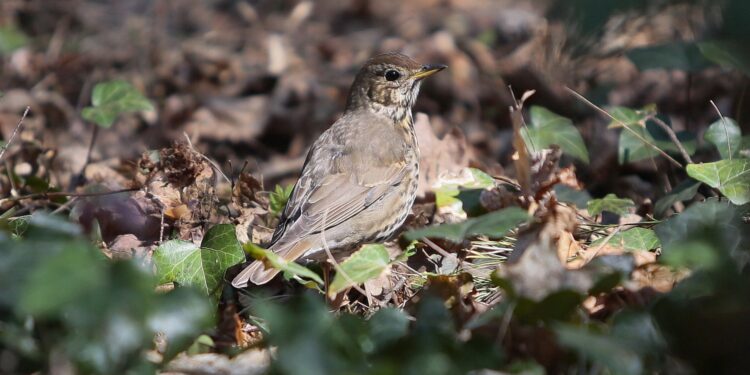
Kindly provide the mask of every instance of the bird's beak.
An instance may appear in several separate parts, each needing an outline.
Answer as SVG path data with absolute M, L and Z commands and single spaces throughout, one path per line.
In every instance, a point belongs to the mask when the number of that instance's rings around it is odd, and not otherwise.
M 439 64 L 427 64 L 422 67 L 422 69 L 413 75 L 413 79 L 419 80 L 425 78 L 434 74 L 448 67 L 447 65 Z

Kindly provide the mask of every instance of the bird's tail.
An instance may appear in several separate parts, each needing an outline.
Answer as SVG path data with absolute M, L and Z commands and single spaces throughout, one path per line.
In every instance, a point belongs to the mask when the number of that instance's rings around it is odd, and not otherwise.
M 262 285 L 267 283 L 277 275 L 281 271 L 272 267 L 266 267 L 264 262 L 256 260 L 238 274 L 232 281 L 232 286 L 236 288 L 244 288 L 250 283 L 257 285 Z M 276 246 L 278 243 L 273 246 L 269 249 L 288 262 L 294 262 L 310 249 L 310 240 L 303 240 L 281 246 Z

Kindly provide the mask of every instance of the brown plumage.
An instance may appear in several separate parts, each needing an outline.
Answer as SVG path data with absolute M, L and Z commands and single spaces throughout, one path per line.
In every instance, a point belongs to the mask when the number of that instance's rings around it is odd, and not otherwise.
M 334 253 L 354 250 L 363 243 L 383 240 L 395 232 L 404 222 L 412 206 L 417 189 L 419 152 L 412 121 L 411 109 L 416 99 L 422 79 L 443 69 L 445 65 L 421 65 L 403 54 L 390 53 L 372 57 L 358 73 L 351 87 L 345 113 L 317 139 L 308 153 L 301 176 L 297 182 L 281 216 L 269 249 L 288 261 L 326 259 L 324 243 Z M 256 261 L 243 270 L 232 282 L 233 287 L 245 287 L 249 282 L 259 285 L 269 282 L 279 271 Z

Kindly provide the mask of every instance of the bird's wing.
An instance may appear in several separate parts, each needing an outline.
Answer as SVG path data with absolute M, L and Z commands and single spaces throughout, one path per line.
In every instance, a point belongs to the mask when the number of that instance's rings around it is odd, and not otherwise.
M 361 175 L 336 174 L 323 177 L 318 185 L 313 186 L 295 201 L 303 206 L 299 209 L 292 209 L 291 212 L 301 212 L 294 219 L 286 221 L 282 230 L 275 233 L 276 240 L 270 249 L 287 261 L 295 261 L 312 248 L 320 247 L 322 243 L 317 237 L 322 231 L 331 229 L 345 222 L 385 196 L 393 185 L 397 185 L 404 177 L 406 172 L 402 164 L 384 168 L 371 168 Z M 280 271 L 274 268 L 266 268 L 262 262 L 257 261 L 243 270 L 231 283 L 238 288 L 247 286 L 248 282 L 258 285 L 266 284 Z M 341 240 L 334 238 L 328 238 L 328 240 Z

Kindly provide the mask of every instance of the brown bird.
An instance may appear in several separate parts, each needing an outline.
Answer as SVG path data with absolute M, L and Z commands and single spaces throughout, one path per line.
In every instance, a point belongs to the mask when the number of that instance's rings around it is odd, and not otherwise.
M 417 97 L 422 79 L 444 69 L 446 65 L 422 65 L 407 56 L 397 53 L 388 53 L 373 57 L 364 64 L 352 84 L 344 114 L 318 138 L 309 151 L 301 174 L 281 215 L 279 224 L 273 235 L 269 249 L 287 261 L 313 260 L 320 261 L 327 257 L 326 247 L 335 254 L 353 250 L 362 243 L 382 241 L 395 232 L 404 222 L 415 199 L 419 169 L 419 153 L 411 111 Z M 236 288 L 247 287 L 248 281 L 257 285 L 266 284 L 280 271 L 266 266 L 262 262 L 256 261 L 242 271 L 231 283 Z

